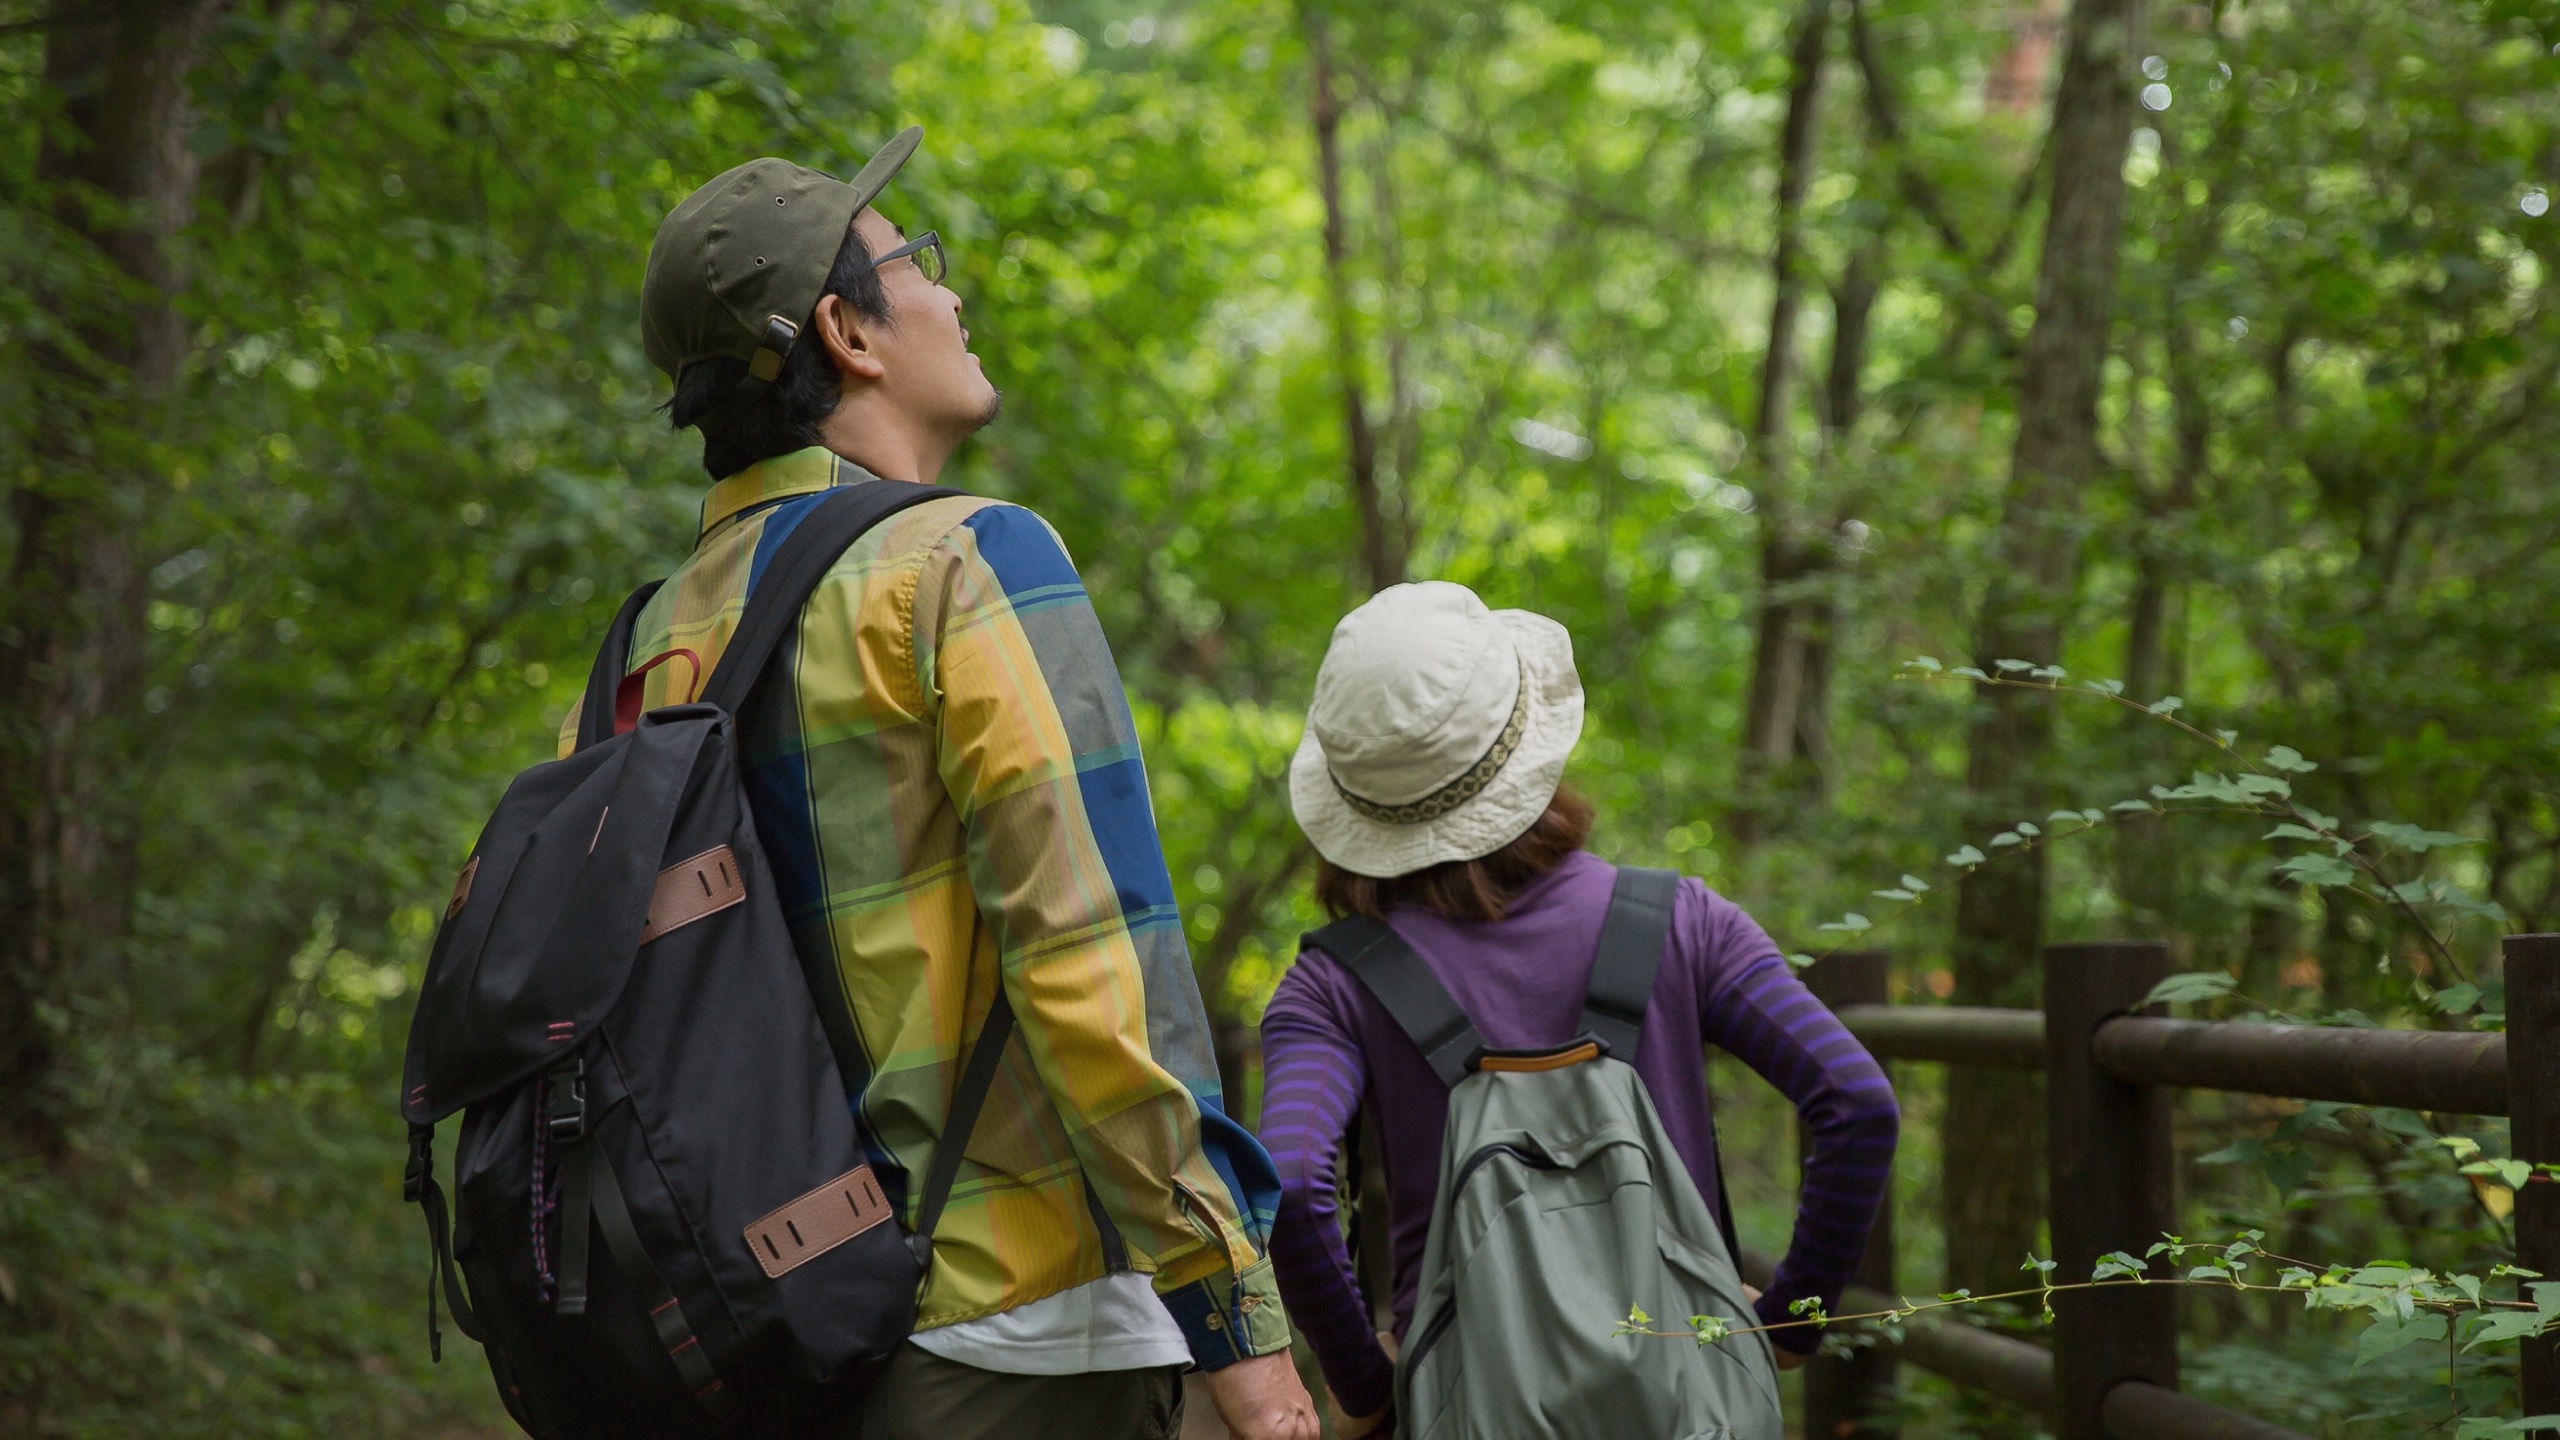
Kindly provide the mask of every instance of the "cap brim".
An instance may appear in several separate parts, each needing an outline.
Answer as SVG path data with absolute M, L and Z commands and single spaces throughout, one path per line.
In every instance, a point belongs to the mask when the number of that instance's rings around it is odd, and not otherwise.
M 921 126 L 910 126 L 881 147 L 848 184 L 856 216 L 876 198 L 920 146 L 923 133 Z

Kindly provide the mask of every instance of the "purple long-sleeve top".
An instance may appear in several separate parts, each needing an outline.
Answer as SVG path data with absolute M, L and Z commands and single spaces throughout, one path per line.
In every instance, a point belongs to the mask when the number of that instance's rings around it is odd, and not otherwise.
M 1732 902 L 1688 878 L 1678 888 L 1670 934 L 1634 1064 L 1683 1162 L 1712 1208 L 1721 1196 L 1702 1046 L 1713 1043 L 1741 1059 L 1795 1103 L 1810 1135 L 1791 1244 L 1757 1310 L 1765 1324 L 1789 1320 L 1789 1304 L 1812 1295 L 1835 1310 L 1883 1196 L 1898 1131 L 1898 1110 L 1888 1080 L 1858 1041 L 1798 981 L 1767 934 Z M 1350 1414 L 1374 1414 L 1392 1398 L 1393 1365 L 1374 1335 L 1337 1217 L 1337 1168 L 1364 1102 L 1378 1127 L 1393 1238 L 1394 1330 L 1401 1337 L 1411 1319 L 1440 1164 L 1448 1095 L 1420 1053 L 1363 985 L 1329 954 L 1305 948 L 1268 1005 L 1262 1027 L 1265 1085 L 1262 1134 L 1284 1187 L 1270 1248 L 1290 1319 L 1310 1339 L 1329 1385 Z M 1491 1048 L 1530 1048 L 1558 1044 L 1575 1036 L 1615 872 L 1606 862 L 1579 851 L 1530 884 L 1500 922 L 1463 922 L 1400 906 L 1387 919 L 1453 994 Z M 1781 1348 L 1810 1352 L 1820 1337 L 1810 1326 L 1771 1335 Z

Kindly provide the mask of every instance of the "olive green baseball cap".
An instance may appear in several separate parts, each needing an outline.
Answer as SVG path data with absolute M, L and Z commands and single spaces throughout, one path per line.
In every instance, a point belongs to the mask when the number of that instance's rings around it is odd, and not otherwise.
M 699 360 L 724 356 L 748 362 L 749 374 L 729 403 L 744 403 L 773 379 L 814 309 L 850 226 L 912 155 L 922 140 L 922 127 L 908 127 L 882 147 L 850 182 L 781 159 L 763 158 L 735 167 L 698 188 L 666 217 L 653 240 L 645 273 L 642 310 L 643 349 L 652 364 L 673 379 Z

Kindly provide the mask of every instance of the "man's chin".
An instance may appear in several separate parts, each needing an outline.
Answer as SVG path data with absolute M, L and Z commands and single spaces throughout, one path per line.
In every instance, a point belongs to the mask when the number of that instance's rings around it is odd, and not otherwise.
M 1003 404 L 1002 392 L 990 384 L 985 400 L 976 417 L 972 430 L 982 429 L 994 423 L 1000 416 Z

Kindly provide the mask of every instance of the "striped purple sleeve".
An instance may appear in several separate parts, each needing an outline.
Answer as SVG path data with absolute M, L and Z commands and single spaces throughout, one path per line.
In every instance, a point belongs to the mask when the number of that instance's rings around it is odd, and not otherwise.
M 1336 1168 L 1364 1094 L 1364 1070 L 1351 1028 L 1314 980 L 1319 967 L 1302 954 L 1267 1006 L 1261 1030 L 1265 1073 L 1261 1137 L 1280 1172 L 1281 1198 L 1269 1248 L 1289 1319 L 1314 1350 L 1328 1385 L 1348 1413 L 1363 1417 L 1386 1408 L 1393 1396 L 1394 1365 L 1375 1338 L 1339 1221 Z
M 1756 1311 L 1766 1325 L 1794 1320 L 1788 1305 L 1808 1296 L 1819 1297 L 1827 1311 L 1837 1312 L 1842 1289 L 1856 1271 L 1890 1176 L 1898 1131 L 1898 1109 L 1890 1084 L 1868 1052 L 1773 953 L 1750 964 L 1704 998 L 1701 1019 L 1704 1038 L 1740 1059 L 1793 1101 L 1808 1133 L 1796 1220 L 1789 1247 Z M 1806 1353 L 1819 1346 L 1819 1331 L 1807 1327 L 1774 1332 L 1769 1338 L 1781 1348 Z

